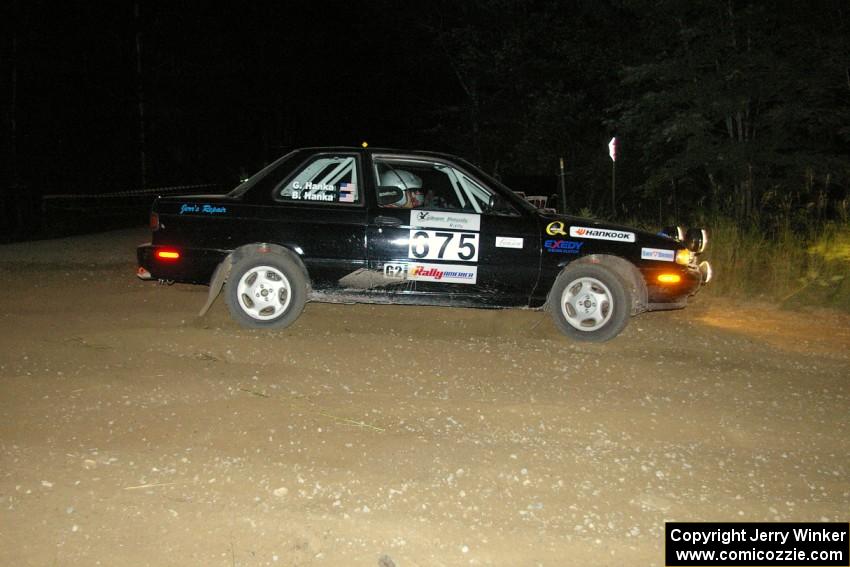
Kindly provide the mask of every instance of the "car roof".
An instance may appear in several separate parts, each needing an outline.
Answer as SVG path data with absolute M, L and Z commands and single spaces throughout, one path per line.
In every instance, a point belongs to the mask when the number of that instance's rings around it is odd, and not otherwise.
M 434 157 L 446 159 L 451 159 L 467 161 L 465 158 L 457 155 L 441 152 L 396 148 L 378 147 L 338 146 L 313 146 L 292 149 L 293 151 L 300 152 L 324 152 L 333 151 L 369 153 L 389 153 L 403 155 L 413 155 L 427 157 Z

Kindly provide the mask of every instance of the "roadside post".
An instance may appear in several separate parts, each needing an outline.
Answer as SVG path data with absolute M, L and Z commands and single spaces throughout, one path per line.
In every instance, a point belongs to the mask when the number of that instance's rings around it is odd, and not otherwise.
M 616 161 L 618 145 L 616 137 L 613 137 L 608 144 L 609 154 L 612 161 L 612 170 L 611 193 L 612 213 L 612 217 L 616 215 Z
M 560 213 L 565 214 L 566 212 L 566 201 L 565 178 L 564 163 L 564 159 L 562 156 L 559 160 L 559 184 L 560 188 L 559 211 Z

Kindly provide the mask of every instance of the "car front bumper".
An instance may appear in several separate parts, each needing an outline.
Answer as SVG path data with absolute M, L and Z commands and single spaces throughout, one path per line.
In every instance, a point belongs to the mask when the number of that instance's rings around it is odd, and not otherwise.
M 643 276 L 647 289 L 647 300 L 646 307 L 647 311 L 677 309 L 687 306 L 688 298 L 699 292 L 702 287 L 710 281 L 713 276 L 712 268 L 708 262 L 702 262 L 699 266 L 695 265 L 670 267 L 647 267 L 640 270 Z M 666 274 L 676 274 L 680 276 L 680 281 L 672 283 L 662 283 L 658 277 Z

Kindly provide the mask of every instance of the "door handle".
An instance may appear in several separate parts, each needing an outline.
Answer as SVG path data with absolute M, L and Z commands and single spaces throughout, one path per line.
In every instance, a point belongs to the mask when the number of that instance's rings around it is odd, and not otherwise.
M 373 220 L 377 226 L 394 227 L 401 226 L 402 220 L 394 217 L 388 216 L 378 216 Z

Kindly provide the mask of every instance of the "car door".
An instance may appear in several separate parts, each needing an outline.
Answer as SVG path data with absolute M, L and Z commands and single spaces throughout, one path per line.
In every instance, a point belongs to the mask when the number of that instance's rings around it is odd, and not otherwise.
M 370 269 L 376 276 L 375 288 L 392 295 L 420 297 L 437 304 L 455 298 L 483 304 L 502 305 L 525 305 L 536 281 L 539 268 L 539 240 L 534 219 L 508 207 L 503 212 L 487 212 L 480 199 L 489 199 L 490 193 L 476 197 L 469 194 L 469 183 L 474 182 L 481 191 L 488 192 L 481 184 L 446 159 L 378 154 L 373 156 L 370 170 L 376 189 L 368 215 L 367 248 Z M 380 205 L 377 196 L 381 189 L 393 186 L 406 193 L 397 203 Z
M 496 295 L 500 303 L 506 305 L 528 305 L 529 298 L 537 281 L 540 267 L 540 237 L 536 217 L 517 211 L 517 214 L 506 214 L 486 213 L 482 215 L 479 251 L 479 271 L 478 291 L 483 296 Z
M 253 241 L 278 242 L 297 252 L 304 259 L 314 289 L 335 289 L 346 286 L 345 278 L 366 268 L 365 234 L 366 230 L 365 198 L 362 191 L 360 157 L 356 152 L 323 151 L 310 155 L 290 174 L 277 183 L 272 191 L 273 207 L 259 207 L 245 231 Z

